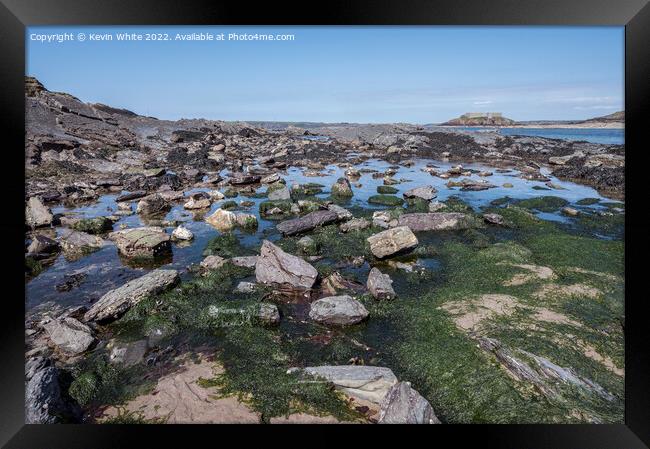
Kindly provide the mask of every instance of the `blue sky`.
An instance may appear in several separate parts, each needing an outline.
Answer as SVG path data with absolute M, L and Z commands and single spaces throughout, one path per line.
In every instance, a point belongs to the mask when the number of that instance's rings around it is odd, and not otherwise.
M 237 120 L 387 122 L 437 123 L 470 111 L 497 111 L 516 120 L 553 119 L 582 119 L 624 110 L 624 27 L 202 27 L 30 27 L 27 31 L 27 74 L 37 77 L 49 90 L 68 92 L 87 102 L 98 102 L 163 119 L 198 118 Z M 203 42 L 174 40 L 176 34 L 190 32 L 234 33 L 294 34 L 294 41 L 219 41 Z M 118 32 L 168 33 L 172 41 L 77 41 L 77 33 L 110 33 L 115 37 Z M 32 35 L 71 32 L 76 40 L 50 43 L 32 40 Z

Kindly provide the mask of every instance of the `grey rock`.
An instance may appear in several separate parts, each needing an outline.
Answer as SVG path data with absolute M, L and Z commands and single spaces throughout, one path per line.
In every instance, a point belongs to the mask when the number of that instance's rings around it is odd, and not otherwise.
M 366 240 L 369 242 L 371 251 L 376 258 L 383 258 L 404 251 L 409 250 L 418 245 L 418 240 L 409 227 L 405 226 L 399 226 L 381 232 L 371 236 Z
M 406 382 L 398 382 L 391 387 L 382 402 L 378 423 L 383 424 L 441 424 L 429 402 L 424 398 Z
M 60 385 L 59 372 L 48 359 L 39 358 L 28 360 L 26 365 L 25 406 L 25 419 L 27 424 L 50 424 L 68 422 L 78 422 L 81 416 L 80 408 L 65 397 Z
M 402 214 L 398 219 L 399 226 L 406 226 L 414 232 L 429 231 L 458 230 L 461 229 L 467 229 L 471 227 L 471 222 L 470 218 L 467 214 L 454 212 L 432 212 L 428 213 L 414 213 Z
M 71 230 L 64 230 L 60 238 L 60 243 L 64 251 L 70 253 L 87 253 L 101 248 L 104 244 L 104 240 L 100 237 L 88 234 L 83 232 Z
M 118 196 L 115 201 L 118 203 L 123 202 L 132 201 L 132 200 L 141 198 L 147 195 L 147 192 L 144 190 L 138 190 L 140 191 L 136 191 L 123 194 Z
M 267 303 L 260 303 L 259 307 L 258 318 L 263 324 L 278 324 L 280 321 L 280 314 L 278 309 L 275 304 Z
M 235 290 L 238 292 L 243 293 L 251 293 L 255 290 L 256 284 L 251 282 L 241 281 L 237 286 Z
M 60 250 L 60 245 L 57 241 L 45 236 L 39 234 L 35 234 L 32 238 L 32 241 L 28 247 L 27 254 L 34 255 L 45 255 L 52 254 Z
M 282 186 L 271 191 L 268 195 L 268 200 L 273 201 L 291 200 L 291 192 L 287 186 Z
M 309 315 L 312 320 L 326 324 L 343 326 L 355 324 L 367 318 L 369 314 L 365 307 L 358 301 L 347 295 L 341 296 L 333 296 L 319 299 L 311 304 Z
M 193 233 L 188 229 L 181 225 L 174 229 L 172 233 L 172 238 L 176 239 L 177 240 L 181 240 L 188 241 L 193 239 L 194 237 Z
M 421 186 L 409 190 L 403 193 L 404 198 L 410 199 L 413 198 L 418 198 L 427 201 L 434 199 L 437 195 L 437 190 L 431 186 Z
M 317 270 L 307 262 L 300 258 L 289 254 L 267 240 L 264 240 L 260 253 L 255 266 L 255 273 L 257 282 L 275 284 L 288 284 L 294 287 L 307 289 L 311 288 L 314 284 L 318 275 Z
M 306 214 L 305 216 L 281 222 L 277 225 L 277 229 L 284 235 L 292 235 L 312 230 L 317 227 L 332 223 L 338 220 L 338 216 L 335 212 L 328 210 L 319 210 Z
M 130 281 L 118 288 L 110 291 L 100 298 L 88 311 L 84 316 L 84 321 L 107 321 L 117 319 L 130 308 L 138 303 L 143 299 L 149 296 L 158 294 L 170 288 L 179 281 L 179 276 L 177 270 L 165 269 L 156 269 L 143 276 Z
M 26 205 L 25 214 L 26 224 L 33 228 L 47 226 L 51 226 L 54 217 L 50 209 L 42 203 L 42 201 L 37 197 L 30 197 Z
M 60 350 L 69 355 L 76 355 L 85 352 L 95 341 L 92 329 L 86 325 L 71 317 L 67 317 L 62 319 L 55 319 L 47 323 L 43 326 L 50 339 Z
M 368 366 L 349 365 L 347 366 L 329 366 L 307 367 L 302 371 L 313 376 L 316 376 L 334 384 L 335 388 L 341 391 L 348 396 L 358 399 L 369 401 L 376 404 L 381 404 L 391 387 L 398 382 L 397 378 L 389 368 L 382 367 Z
M 218 208 L 213 214 L 209 216 L 205 219 L 209 224 L 213 226 L 217 229 L 221 231 L 227 231 L 233 229 L 237 224 L 237 218 L 236 214 L 230 211 L 224 209 Z
M 368 276 L 367 283 L 367 287 L 373 297 L 379 300 L 394 299 L 396 295 L 392 285 L 392 280 L 389 275 L 381 273 L 379 269 L 373 266 Z

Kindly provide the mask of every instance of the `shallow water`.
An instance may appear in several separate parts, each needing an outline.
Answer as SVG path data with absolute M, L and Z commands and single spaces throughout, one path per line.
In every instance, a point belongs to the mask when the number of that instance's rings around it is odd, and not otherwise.
M 78 305 L 87 305 L 100 297 L 108 291 L 142 275 L 148 268 L 131 267 L 119 257 L 115 245 L 107 239 L 106 244 L 101 250 L 75 261 L 69 261 L 61 254 L 54 264 L 26 284 L 26 310 L 31 311 L 55 306 L 66 307 Z M 443 201 L 452 196 L 456 196 L 477 210 L 494 200 L 508 196 L 514 199 L 523 199 L 548 195 L 560 197 L 572 204 L 584 198 L 596 198 L 606 200 L 593 188 L 559 180 L 550 176 L 552 182 L 563 189 L 535 190 L 535 186 L 546 187 L 544 183 L 520 179 L 516 170 L 501 173 L 483 164 L 467 164 L 463 167 L 469 170 L 490 170 L 494 176 L 483 178 L 475 174 L 466 178 L 486 180 L 498 187 L 482 191 L 462 191 L 458 188 L 448 188 L 444 185 L 450 180 L 432 176 L 420 169 L 433 163 L 442 172 L 455 164 L 439 161 L 417 160 L 413 167 L 400 167 L 393 178 L 404 181 L 393 186 L 399 191 L 394 195 L 401 196 L 404 191 L 421 185 L 431 185 L 438 189 L 438 200 Z M 191 243 L 173 244 L 173 257 L 163 265 L 181 270 L 201 261 L 206 244 L 220 233 L 202 219 L 216 210 L 226 200 L 255 202 L 254 207 L 237 209 L 255 214 L 260 224 L 256 232 L 248 233 L 238 230 L 234 231 L 244 246 L 255 247 L 264 239 L 276 240 L 280 236 L 275 230 L 276 221 L 263 219 L 259 214 L 259 204 L 267 198 L 250 198 L 242 195 L 215 202 L 207 213 L 196 215 L 183 209 L 182 202 L 176 203 L 164 219 L 181 221 L 195 235 Z M 339 177 L 344 176 L 345 169 L 332 165 L 321 171 L 325 176 L 313 177 L 305 176 L 302 168 L 290 167 L 283 175 L 289 186 L 296 183 L 318 183 L 324 185 L 324 192 L 315 196 L 322 198 L 329 197 L 329 188 Z M 362 173 L 362 177 L 352 183 L 354 196 L 344 207 L 360 207 L 379 210 L 387 207 L 370 205 L 366 200 L 377 193 L 376 188 L 383 184 L 383 179 L 372 179 L 372 173 Z M 60 206 L 52 208 L 54 213 L 63 213 L 79 217 L 90 217 L 110 215 L 117 210 L 116 194 L 102 196 L 95 204 L 71 208 Z M 64 281 L 64 275 L 80 271 L 86 273 L 87 277 L 81 285 L 66 292 L 57 292 L 56 285 Z M 123 225 L 129 228 L 148 225 L 139 215 L 135 214 L 121 219 L 113 226 L 117 231 Z M 377 160 L 368 160 L 354 168 L 385 171 L 392 164 Z M 558 213 L 537 213 L 541 219 L 567 223 L 574 219 Z M 423 259 L 417 264 L 434 271 L 440 263 L 434 259 Z M 603 207 L 598 204 L 579 207 L 597 209 Z M 501 187 L 505 183 L 512 183 L 512 188 Z M 260 187 L 256 192 L 264 192 L 267 187 Z M 188 192 L 208 189 L 195 189 Z
M 506 136 L 515 136 L 513 135 L 540 137 L 555 139 L 561 139 L 575 141 L 585 141 L 593 143 L 608 144 L 624 144 L 625 136 L 624 129 L 618 128 L 520 128 L 494 128 L 472 127 L 463 127 L 459 129 L 470 131 L 495 131 Z

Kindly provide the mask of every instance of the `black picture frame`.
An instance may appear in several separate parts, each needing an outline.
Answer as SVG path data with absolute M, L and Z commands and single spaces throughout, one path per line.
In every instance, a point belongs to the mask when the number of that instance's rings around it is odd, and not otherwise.
M 245 442 L 254 432 L 259 436 L 278 431 L 285 426 L 244 428 L 240 426 L 104 425 L 24 425 L 24 303 L 19 299 L 24 287 L 21 261 L 25 254 L 21 241 L 24 219 L 18 211 L 24 210 L 24 109 L 25 27 L 31 25 L 201 24 L 358 25 L 625 25 L 626 48 L 625 67 L 626 148 L 626 238 L 625 425 L 462 425 L 409 427 L 377 426 L 361 429 L 357 426 L 305 426 L 300 429 L 300 444 L 313 442 L 339 444 L 383 437 L 386 432 L 408 431 L 409 440 L 420 437 L 422 442 L 453 441 L 454 446 L 476 441 L 484 447 L 515 448 L 641 448 L 650 445 L 649 337 L 643 284 L 646 231 L 639 205 L 643 206 L 642 191 L 633 187 L 635 182 L 643 189 L 644 171 L 641 159 L 648 146 L 643 133 L 650 97 L 650 6 L 646 0 L 574 0 L 537 2 L 533 0 L 381 1 L 330 1 L 319 5 L 263 3 L 253 6 L 245 2 L 124 0 L 2 0 L 0 7 L 0 41 L 2 60 L 0 99 L 2 120 L 8 129 L 2 138 L 6 211 L 0 222 L 0 235 L 5 236 L 5 262 L 0 332 L 0 442 L 8 448 L 47 448 L 160 447 L 199 444 L 199 437 L 210 444 L 229 441 L 223 435 Z M 298 435 L 294 426 L 288 433 L 294 437 Z

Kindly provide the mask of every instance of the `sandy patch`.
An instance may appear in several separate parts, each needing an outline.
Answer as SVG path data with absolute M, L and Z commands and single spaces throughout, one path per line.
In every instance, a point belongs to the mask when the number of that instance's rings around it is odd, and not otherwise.
M 544 285 L 537 292 L 533 293 L 533 296 L 538 299 L 545 299 L 555 297 L 581 297 L 591 299 L 596 299 L 602 295 L 602 292 L 598 289 L 589 285 L 580 283 L 567 285 L 551 284 Z
M 497 315 L 509 315 L 515 310 L 518 299 L 512 296 L 499 294 L 486 294 L 473 301 L 468 301 L 464 302 L 458 301 L 447 303 L 440 307 L 454 316 L 453 320 L 458 328 L 465 331 L 477 330 L 482 322 Z
M 516 286 L 525 284 L 537 280 L 550 280 L 555 279 L 556 276 L 551 268 L 542 266 L 527 264 L 511 264 L 511 266 L 517 267 L 528 271 L 528 273 L 519 273 L 514 275 L 511 279 L 504 282 L 503 286 Z
M 183 361 L 179 370 L 160 378 L 155 388 L 151 393 L 137 397 L 126 404 L 124 408 L 130 412 L 140 412 L 144 419 L 166 419 L 166 423 L 175 424 L 204 423 L 214 424 L 237 423 L 260 423 L 260 415 L 233 397 L 217 398 L 218 389 L 214 387 L 205 388 L 197 384 L 200 378 L 211 379 L 223 369 L 213 362 L 202 358 L 199 363 L 188 360 Z M 118 411 L 115 407 L 111 407 L 105 411 L 105 417 L 117 416 Z
M 599 363 L 600 363 L 613 373 L 623 377 L 624 375 L 624 369 L 618 368 L 610 357 L 600 354 L 593 346 L 581 339 L 580 339 L 573 335 L 568 334 L 562 339 L 556 339 L 556 343 L 565 346 L 577 347 L 585 356 Z

